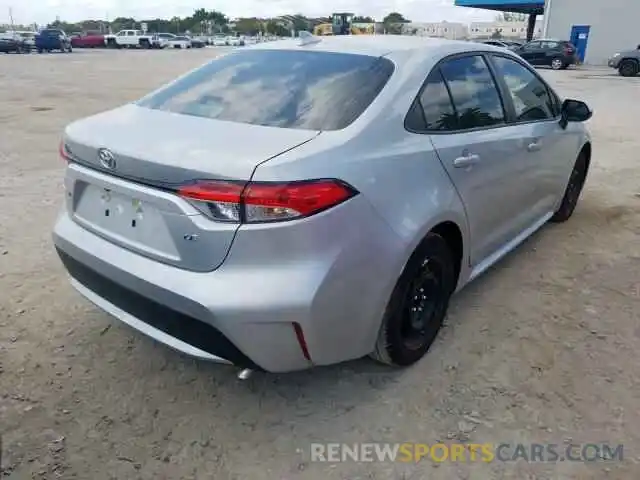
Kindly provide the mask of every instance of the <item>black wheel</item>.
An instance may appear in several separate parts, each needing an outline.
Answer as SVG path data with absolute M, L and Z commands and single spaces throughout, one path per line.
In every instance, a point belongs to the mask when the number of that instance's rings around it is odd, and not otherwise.
M 560 206 L 552 217 L 550 221 L 554 223 L 559 223 L 567 221 L 572 215 L 577 204 L 586 179 L 588 167 L 586 154 L 581 152 L 576 161 L 573 168 Z
M 447 311 L 450 297 L 455 289 L 455 264 L 452 252 L 444 239 L 435 233 L 429 233 L 411 257 L 395 287 L 385 313 L 374 351 L 371 355 L 375 360 L 389 365 L 408 366 L 420 360 L 426 353 L 434 341 L 441 327 Z
M 639 64 L 637 61 L 628 59 L 630 60 L 624 60 L 620 63 L 619 68 L 619 75 L 627 77 L 632 77 L 637 75 L 639 70 Z
M 39 48 L 38 50 L 37 48 L 37 52 L 40 54 L 44 53 L 43 52 L 43 50 Z
M 151 45 L 149 41 L 147 40 L 141 40 L 140 43 L 140 47 L 144 49 L 150 49 L 151 47 Z
M 556 57 L 551 60 L 551 68 L 554 70 L 559 70 L 565 68 L 565 64 L 561 57 Z

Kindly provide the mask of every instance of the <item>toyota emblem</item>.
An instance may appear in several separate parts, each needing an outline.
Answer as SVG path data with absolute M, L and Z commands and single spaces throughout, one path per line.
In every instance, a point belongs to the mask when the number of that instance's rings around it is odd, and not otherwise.
M 98 149 L 98 155 L 100 162 L 103 167 L 111 170 L 115 169 L 116 165 L 115 157 L 111 151 L 104 148 Z

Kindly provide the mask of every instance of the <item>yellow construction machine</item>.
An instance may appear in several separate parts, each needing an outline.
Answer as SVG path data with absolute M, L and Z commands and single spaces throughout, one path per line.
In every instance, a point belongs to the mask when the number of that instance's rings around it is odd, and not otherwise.
M 323 23 L 316 26 L 313 30 L 313 34 L 317 36 L 336 35 L 370 35 L 375 33 L 375 24 L 354 24 L 352 21 L 355 14 L 349 13 L 334 13 L 331 17 L 331 23 Z

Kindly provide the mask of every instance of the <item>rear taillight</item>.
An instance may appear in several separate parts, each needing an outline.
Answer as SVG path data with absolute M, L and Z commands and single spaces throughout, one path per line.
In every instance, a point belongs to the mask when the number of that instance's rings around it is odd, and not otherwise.
M 70 161 L 70 156 L 68 150 L 68 149 L 64 141 L 61 141 L 59 147 L 59 153 L 60 157 L 66 161 Z
M 321 179 L 306 181 L 284 182 L 243 182 L 208 180 L 197 181 L 179 188 L 176 192 L 183 197 L 201 202 L 201 207 L 206 207 L 207 212 L 214 220 L 239 223 L 258 223 L 291 220 L 310 216 L 337 205 L 358 194 L 356 190 L 342 181 L 331 179 Z

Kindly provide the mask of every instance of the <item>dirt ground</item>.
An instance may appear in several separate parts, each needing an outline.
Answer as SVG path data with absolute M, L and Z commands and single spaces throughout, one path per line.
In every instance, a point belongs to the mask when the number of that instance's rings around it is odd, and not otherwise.
M 640 79 L 621 79 L 608 70 L 585 69 L 561 72 L 543 71 L 563 96 L 585 99 L 596 110 L 589 126 L 593 135 L 594 155 L 586 190 L 573 219 L 564 225 L 546 227 L 505 260 L 454 298 L 447 324 L 430 354 L 414 368 L 393 372 L 366 360 L 289 375 L 255 375 L 245 383 L 235 379 L 236 369 L 194 361 L 151 341 L 98 311 L 73 291 L 51 246 L 50 231 L 61 203 L 64 164 L 56 155 L 61 131 L 72 120 L 123 104 L 216 55 L 213 49 L 183 52 L 115 51 L 0 57 L 0 430 L 5 478 L 282 480 L 377 479 L 640 479 L 640 153 L 637 105 L 640 98 Z M 311 463 L 309 453 L 311 442 L 454 442 L 458 440 L 477 443 L 624 443 L 623 462 L 491 463 Z

